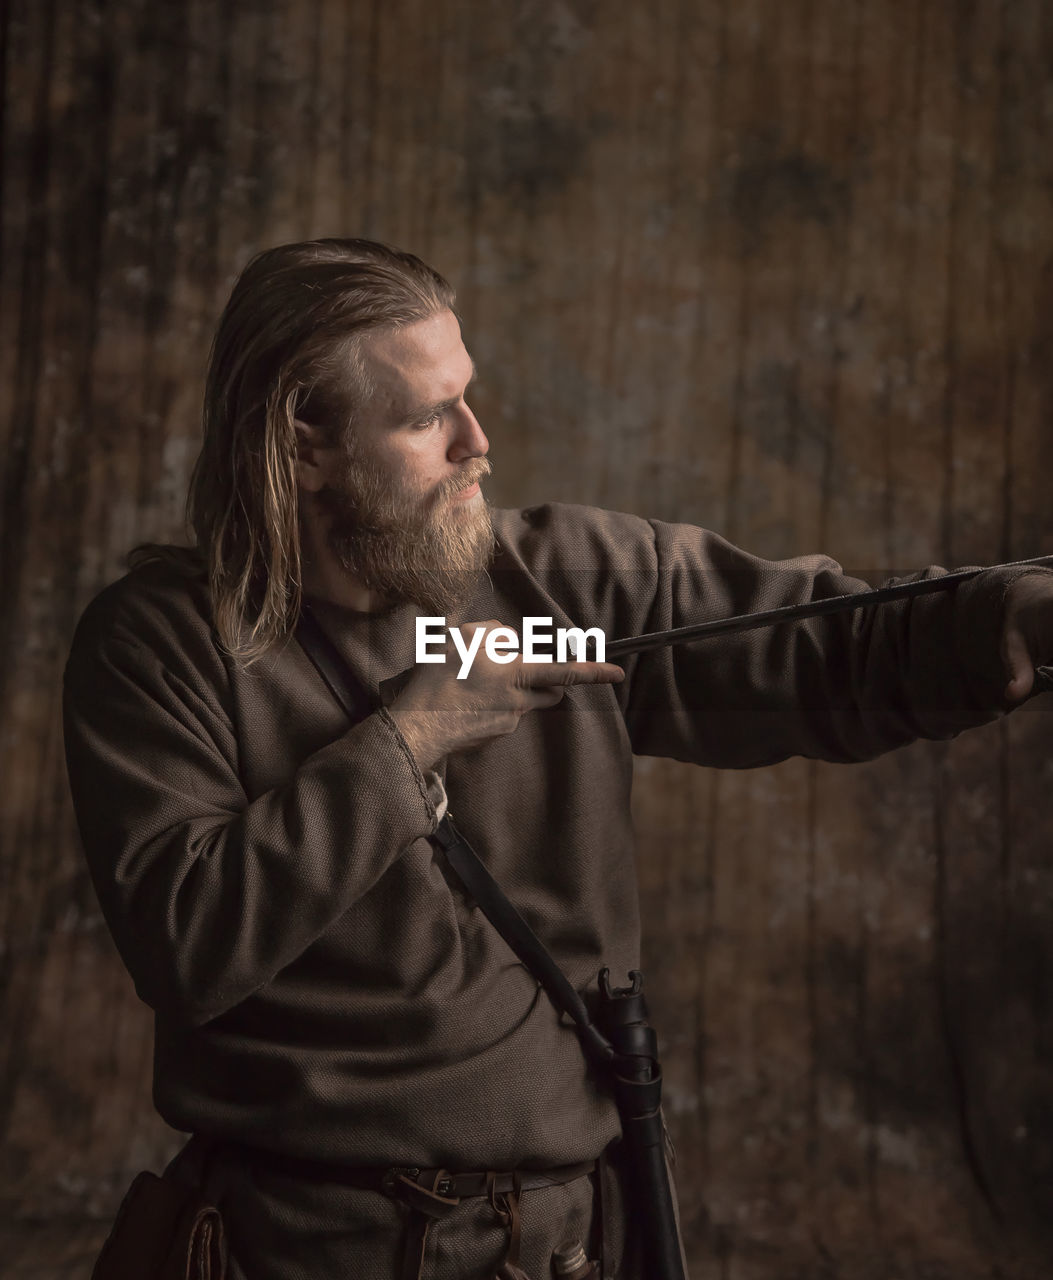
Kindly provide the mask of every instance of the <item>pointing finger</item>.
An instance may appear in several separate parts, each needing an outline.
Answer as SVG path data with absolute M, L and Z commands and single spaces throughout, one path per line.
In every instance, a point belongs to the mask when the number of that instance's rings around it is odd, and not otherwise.
M 532 663 L 520 665 L 519 679 L 522 684 L 531 687 L 584 684 L 619 683 L 624 679 L 624 669 L 613 663 L 601 663 L 584 661 L 544 664 Z

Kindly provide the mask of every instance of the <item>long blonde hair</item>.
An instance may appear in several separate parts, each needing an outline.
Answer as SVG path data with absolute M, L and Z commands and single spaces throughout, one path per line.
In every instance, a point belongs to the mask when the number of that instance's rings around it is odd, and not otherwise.
M 319 427 L 336 441 L 344 438 L 371 392 L 357 349 L 362 335 L 372 330 L 399 327 L 454 307 L 454 292 L 446 280 L 417 257 L 368 240 L 326 239 L 279 246 L 257 255 L 241 273 L 220 320 L 210 355 L 203 410 L 203 445 L 190 482 L 186 515 L 207 570 L 214 625 L 224 648 L 242 665 L 249 665 L 288 635 L 300 611 L 301 581 L 295 418 Z

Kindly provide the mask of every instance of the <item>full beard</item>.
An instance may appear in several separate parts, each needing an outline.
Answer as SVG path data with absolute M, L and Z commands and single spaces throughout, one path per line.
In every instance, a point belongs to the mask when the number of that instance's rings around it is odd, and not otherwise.
M 352 454 L 339 485 L 329 486 L 318 495 L 330 519 L 327 543 L 343 568 L 389 603 L 414 602 L 430 615 L 451 615 L 467 601 L 493 554 L 494 539 L 490 510 L 485 500 L 450 501 L 455 495 L 492 472 L 489 462 L 481 458 L 467 462 L 458 475 L 449 478 L 426 498 L 397 491 L 384 471 Z

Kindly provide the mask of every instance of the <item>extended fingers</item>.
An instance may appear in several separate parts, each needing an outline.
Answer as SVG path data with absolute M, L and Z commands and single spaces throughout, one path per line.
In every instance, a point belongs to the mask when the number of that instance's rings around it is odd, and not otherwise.
M 521 663 L 517 675 L 518 681 L 526 687 L 560 686 L 567 687 L 578 684 L 620 683 L 624 678 L 624 670 L 615 664 L 582 661 L 557 663 Z

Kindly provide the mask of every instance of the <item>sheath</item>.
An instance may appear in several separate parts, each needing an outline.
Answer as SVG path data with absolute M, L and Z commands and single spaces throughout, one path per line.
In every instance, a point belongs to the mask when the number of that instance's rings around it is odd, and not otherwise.
M 68 769 L 82 839 L 101 907 L 140 997 L 155 1011 L 155 1106 L 172 1127 L 201 1136 L 182 1163 L 206 1181 L 224 1214 L 234 1262 L 252 1280 L 391 1280 L 404 1220 L 401 1206 L 369 1190 L 295 1178 L 267 1166 L 266 1153 L 353 1168 L 399 1165 L 456 1170 L 542 1170 L 596 1159 L 618 1136 L 617 1112 L 586 1066 L 576 1035 L 445 869 L 432 844 L 437 797 L 383 708 L 351 727 L 295 640 L 243 670 L 222 651 L 211 628 L 206 586 L 192 559 L 143 565 L 96 597 L 80 622 L 65 675 L 65 720 Z M 634 753 L 742 769 L 797 755 L 844 761 L 865 759 L 919 737 L 944 738 L 1004 711 L 999 641 L 1007 573 L 986 573 L 950 591 L 879 609 L 629 657 L 623 684 L 572 688 L 557 707 L 525 716 L 514 733 L 447 760 L 444 788 L 457 824 L 578 989 L 591 1000 L 601 965 L 621 976 L 639 964 L 639 922 L 629 803 Z M 519 630 L 525 617 L 551 617 L 554 626 L 600 626 L 610 639 L 862 589 L 827 557 L 764 562 L 704 530 L 574 505 L 494 512 L 498 552 L 456 622 L 495 618 Z M 361 681 L 372 689 L 413 665 L 415 606 L 366 615 L 315 600 L 315 615 Z M 590 1228 L 594 1177 L 522 1195 L 523 1267 L 545 1278 L 552 1247 Z M 431 1233 L 430 1276 L 487 1277 L 505 1235 L 484 1201 L 468 1201 Z M 201 1166 L 203 1139 L 219 1154 Z

